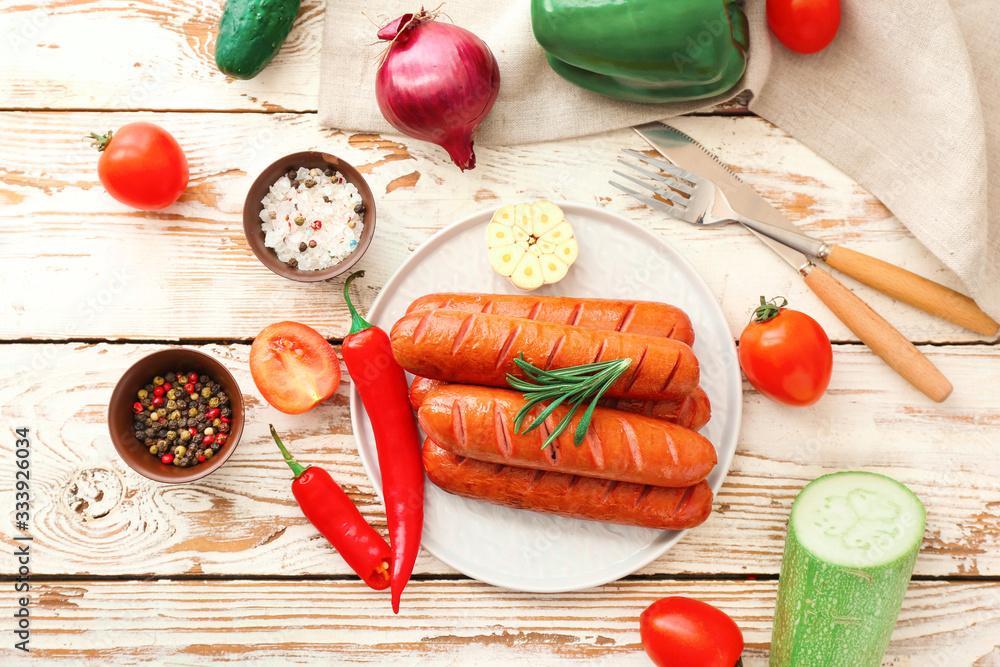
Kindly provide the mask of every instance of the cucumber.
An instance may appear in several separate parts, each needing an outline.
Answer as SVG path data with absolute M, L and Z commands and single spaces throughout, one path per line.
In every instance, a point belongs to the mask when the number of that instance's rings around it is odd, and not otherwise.
M 843 472 L 819 477 L 804 488 L 793 503 L 782 561 L 769 667 L 879 667 L 893 631 L 923 537 L 926 515 L 924 505 L 907 487 L 883 475 L 864 472 Z
M 300 7 L 300 0 L 226 0 L 220 21 L 215 54 L 216 65 L 225 75 L 240 79 L 251 79 L 261 72 L 276 55 L 291 29 Z

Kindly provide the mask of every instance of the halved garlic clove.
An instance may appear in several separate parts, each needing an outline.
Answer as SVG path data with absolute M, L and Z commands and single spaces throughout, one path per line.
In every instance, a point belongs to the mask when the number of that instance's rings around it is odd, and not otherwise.
M 539 258 L 530 253 L 526 252 L 516 266 L 509 278 L 514 285 L 520 289 L 530 291 L 542 286 L 544 281 L 541 264 Z
M 486 235 L 487 237 L 487 244 L 489 248 L 504 246 L 516 242 L 514 231 L 512 227 L 496 222 L 491 222 L 487 227 Z
M 568 271 L 569 267 L 566 263 L 554 255 L 549 254 L 540 258 L 541 269 L 544 283 L 549 284 L 555 283 L 564 278 Z
M 546 200 L 531 203 L 532 225 L 532 233 L 537 237 L 541 237 L 565 219 L 562 211 L 558 206 L 551 202 Z
M 519 245 L 513 243 L 508 245 L 489 249 L 489 260 L 492 267 L 498 273 L 506 277 L 510 277 L 519 262 L 526 252 L 524 248 Z

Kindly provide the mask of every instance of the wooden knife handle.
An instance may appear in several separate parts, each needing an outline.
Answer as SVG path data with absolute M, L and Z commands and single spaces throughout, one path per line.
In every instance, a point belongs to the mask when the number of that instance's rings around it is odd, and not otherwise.
M 805 276 L 805 282 L 810 288 L 851 331 L 875 353 L 901 376 L 935 402 L 942 402 L 952 393 L 952 386 L 949 380 L 908 340 L 896 329 L 841 283 L 824 270 L 814 266 Z
M 960 293 L 928 279 L 886 262 L 840 246 L 833 246 L 825 261 L 830 266 L 885 294 L 935 316 L 959 325 L 982 335 L 993 337 L 999 332 L 1000 325 L 978 307 L 975 301 Z

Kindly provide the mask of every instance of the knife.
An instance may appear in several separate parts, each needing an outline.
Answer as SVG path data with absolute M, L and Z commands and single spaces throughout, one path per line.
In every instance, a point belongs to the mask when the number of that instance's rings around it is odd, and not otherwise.
M 834 277 L 812 262 L 806 255 L 752 229 L 748 229 L 805 278 L 806 284 L 854 334 L 901 376 L 934 401 L 943 402 L 952 392 L 952 384 L 909 340 Z M 711 180 L 723 191 L 732 207 L 742 214 L 780 227 L 797 231 L 796 227 L 785 216 L 745 183 L 703 147 L 685 134 L 669 126 L 657 122 L 635 127 L 635 131 L 667 159 L 681 167 Z

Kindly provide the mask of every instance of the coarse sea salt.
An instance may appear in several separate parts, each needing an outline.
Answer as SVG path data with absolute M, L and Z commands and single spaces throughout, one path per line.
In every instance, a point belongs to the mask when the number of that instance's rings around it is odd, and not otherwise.
M 296 172 L 297 187 L 292 187 L 292 182 L 285 174 L 278 179 L 263 198 L 260 216 L 265 237 L 265 246 L 274 249 L 279 259 L 301 270 L 320 270 L 334 266 L 346 258 L 358 245 L 364 226 L 364 212 L 354 210 L 362 201 L 356 187 L 335 171 L 332 177 L 327 177 L 322 170 L 299 168 Z M 301 218 L 302 224 L 296 224 L 296 218 Z M 307 186 L 310 181 L 315 181 L 315 185 Z

